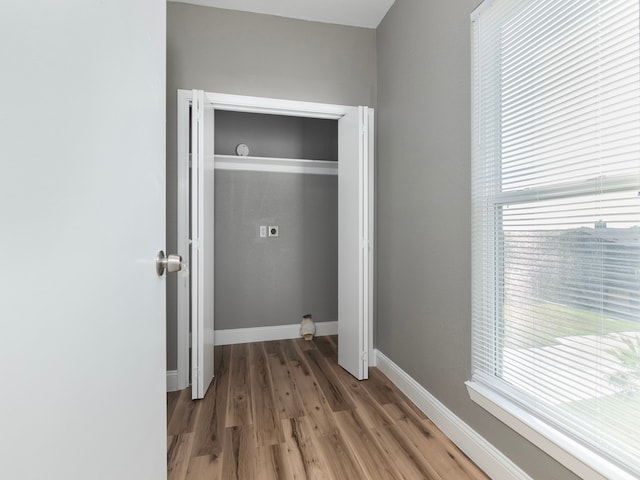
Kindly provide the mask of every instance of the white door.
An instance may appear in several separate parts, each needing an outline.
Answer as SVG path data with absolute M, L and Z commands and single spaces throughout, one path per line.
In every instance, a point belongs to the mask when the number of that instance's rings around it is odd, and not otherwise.
M 338 364 L 359 380 L 368 378 L 368 355 L 369 277 L 369 203 L 368 120 L 369 116 L 367 107 L 353 107 L 339 120 L 338 135 L 339 160 L 338 165 L 338 291 Z
M 214 375 L 214 218 L 214 108 L 207 100 L 203 91 L 194 90 L 192 102 L 192 151 L 191 174 L 191 310 L 192 332 L 192 399 L 200 399 L 204 397 Z
M 3 393 L 0 400 L 2 479 L 84 480 L 121 479 L 156 480 L 166 478 L 166 414 L 165 277 L 156 276 L 154 257 L 165 245 L 165 88 L 166 0 L 55 1 L 47 0 L 5 0 L 0 7 L 0 56 L 3 65 L 0 80 L 0 249 L 4 259 L 0 279 L 0 358 Z

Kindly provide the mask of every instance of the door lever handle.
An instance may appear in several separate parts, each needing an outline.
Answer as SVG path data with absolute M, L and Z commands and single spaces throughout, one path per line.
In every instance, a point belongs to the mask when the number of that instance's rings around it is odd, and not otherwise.
M 180 271 L 182 268 L 182 257 L 179 255 L 172 254 L 165 256 L 164 252 L 161 250 L 157 253 L 156 260 L 156 272 L 158 276 L 162 276 L 164 274 L 165 270 L 169 273 Z

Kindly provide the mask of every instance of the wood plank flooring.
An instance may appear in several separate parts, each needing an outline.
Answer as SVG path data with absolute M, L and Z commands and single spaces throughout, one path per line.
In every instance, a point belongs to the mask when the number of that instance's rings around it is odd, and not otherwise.
M 488 479 L 486 475 L 475 465 L 405 396 L 377 369 L 371 367 L 368 380 L 359 382 L 337 365 L 337 337 L 316 337 L 312 343 L 299 339 L 215 347 L 216 376 L 204 399 L 193 402 L 190 389 L 167 394 L 168 432 L 168 476 L 169 480 L 417 480 Z

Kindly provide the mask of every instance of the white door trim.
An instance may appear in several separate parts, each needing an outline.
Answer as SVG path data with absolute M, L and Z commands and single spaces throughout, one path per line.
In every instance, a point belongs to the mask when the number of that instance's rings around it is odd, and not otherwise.
M 374 319 L 375 311 L 374 307 L 375 291 L 375 276 L 374 263 L 375 253 L 374 249 L 375 243 L 375 193 L 374 189 L 375 183 L 375 136 L 374 138 L 375 130 L 374 124 L 375 116 L 373 107 L 367 109 L 369 115 L 368 124 L 368 186 L 368 242 L 369 246 L 368 257 L 368 268 L 367 272 L 368 280 L 368 296 L 367 303 L 368 305 L 366 322 L 368 326 L 367 331 L 368 367 L 375 366 L 375 356 L 373 336 L 374 328 Z
M 213 105 L 214 109 L 234 111 L 338 120 L 354 107 L 347 106 L 258 97 L 244 96 L 205 92 L 205 100 Z M 177 90 L 177 114 L 178 214 L 177 228 L 178 242 L 178 254 L 187 260 L 189 253 L 189 108 L 193 95 L 191 90 Z M 369 116 L 369 180 L 363 201 L 368 204 L 369 218 L 369 248 L 367 280 L 368 299 L 365 337 L 368 348 L 368 358 L 373 358 L 373 292 L 374 269 L 373 258 L 374 208 L 373 109 L 368 108 Z M 180 275 L 178 282 L 178 297 L 177 320 L 178 386 L 181 390 L 189 385 L 189 298 L 188 294 L 189 279 L 188 271 Z

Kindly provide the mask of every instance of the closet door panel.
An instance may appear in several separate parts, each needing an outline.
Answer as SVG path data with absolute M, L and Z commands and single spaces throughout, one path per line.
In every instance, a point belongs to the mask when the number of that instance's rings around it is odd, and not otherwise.
M 364 107 L 354 107 L 339 120 L 338 135 L 339 158 L 338 163 L 338 330 L 339 339 L 338 364 L 358 379 L 366 379 L 368 375 L 368 366 L 366 349 L 367 343 L 365 326 L 368 285 L 366 281 L 366 252 L 368 248 L 368 240 L 366 236 L 368 220 L 364 199 L 367 186 L 366 177 L 366 153 L 368 142 Z
M 199 257 L 199 214 L 198 210 L 199 204 L 199 167 L 201 154 L 200 135 L 200 105 L 202 96 L 201 92 L 194 90 L 193 94 L 191 112 L 191 150 L 190 173 L 190 288 L 190 321 L 191 347 L 191 374 L 192 398 L 197 400 L 198 396 L 199 373 L 198 368 L 198 347 L 199 343 L 197 322 L 199 307 L 200 264 Z
M 192 361 L 192 399 L 203 398 L 213 378 L 214 372 L 214 242 L 214 110 L 202 91 L 194 91 L 192 109 L 192 151 L 191 174 L 191 226 L 192 236 L 191 277 Z

